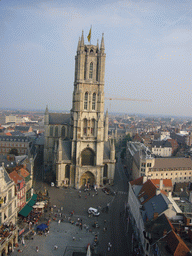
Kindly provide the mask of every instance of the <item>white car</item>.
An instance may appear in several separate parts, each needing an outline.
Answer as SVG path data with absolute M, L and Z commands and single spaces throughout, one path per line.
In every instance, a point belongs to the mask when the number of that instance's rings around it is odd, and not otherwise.
M 95 216 L 99 216 L 100 214 L 100 212 L 96 209 L 92 207 L 91 206 L 88 210 L 89 215 L 90 214 L 93 214 Z

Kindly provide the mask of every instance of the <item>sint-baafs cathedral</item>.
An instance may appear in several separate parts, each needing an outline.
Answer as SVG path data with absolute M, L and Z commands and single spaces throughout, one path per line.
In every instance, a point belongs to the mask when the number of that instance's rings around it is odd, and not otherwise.
M 113 183 L 115 168 L 115 148 L 113 140 L 108 141 L 108 113 L 104 114 L 104 87 L 105 65 L 105 58 L 106 58 L 104 42 L 104 35 L 102 35 L 101 44 L 94 45 L 90 44 L 86 45 L 84 43 L 83 31 L 79 40 L 75 60 L 75 68 L 74 87 L 72 103 L 72 108 L 70 114 L 56 113 L 49 113 L 47 106 L 44 119 L 45 125 L 44 166 L 56 172 L 56 185 L 59 187 L 65 186 L 79 188 L 83 186 L 95 186 L 99 187 L 109 183 Z

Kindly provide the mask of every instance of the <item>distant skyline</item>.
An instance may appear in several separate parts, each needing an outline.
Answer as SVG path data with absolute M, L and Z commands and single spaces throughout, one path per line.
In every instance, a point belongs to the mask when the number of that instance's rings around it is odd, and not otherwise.
M 10 1 L 0 0 L 0 30 L 1 42 L 0 53 L 1 57 L 0 66 L 0 108 L 31 109 L 45 109 L 46 105 L 52 110 L 70 110 L 72 106 L 72 94 L 73 90 L 75 58 L 78 40 L 83 29 L 85 44 L 88 44 L 87 37 L 92 24 L 92 34 L 91 43 L 96 45 L 98 38 L 100 44 L 102 33 L 104 34 L 106 57 L 105 92 L 105 97 L 111 97 L 139 99 L 151 99 L 153 102 L 121 101 L 105 101 L 105 111 L 108 107 L 109 112 L 121 112 L 139 114 L 178 116 L 192 116 L 192 98 L 191 81 L 192 69 L 191 65 L 192 55 L 192 9 L 191 0 L 178 0 L 170 1 L 164 0 L 102 1 L 79 1 L 73 0 L 69 2 L 60 0 L 49 1 L 37 0 L 28 0 Z

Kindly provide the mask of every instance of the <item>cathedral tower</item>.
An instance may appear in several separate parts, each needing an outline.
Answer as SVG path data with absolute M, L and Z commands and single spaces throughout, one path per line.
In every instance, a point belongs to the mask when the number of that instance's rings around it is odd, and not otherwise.
M 106 56 L 104 42 L 104 35 L 102 35 L 101 43 L 97 42 L 97 45 L 85 45 L 83 33 L 78 42 L 77 51 L 75 59 L 75 64 L 74 87 L 71 113 L 67 114 L 49 113 L 47 107 L 45 114 L 45 147 L 44 151 L 45 167 L 50 170 L 56 171 L 56 183 L 57 187 L 68 186 L 79 188 L 84 185 L 89 186 L 101 186 L 107 183 L 113 183 L 115 167 L 115 149 L 113 144 L 108 141 L 108 112 L 104 116 L 104 88 L 105 60 Z
M 100 48 L 98 41 L 96 45 L 85 45 L 83 33 L 79 40 L 77 50 L 77 54 L 75 58 L 75 74 L 73 98 L 72 117 L 73 130 L 72 147 L 71 155 L 73 160 L 76 186 L 84 185 L 85 182 L 91 182 L 94 178 L 94 183 L 100 183 L 100 181 L 102 174 L 104 147 L 104 129 L 105 131 L 104 122 L 105 124 L 104 115 L 104 85 L 105 63 L 105 56 L 106 58 L 104 43 L 104 35 L 102 36 Z M 82 174 L 83 178 L 81 179 Z

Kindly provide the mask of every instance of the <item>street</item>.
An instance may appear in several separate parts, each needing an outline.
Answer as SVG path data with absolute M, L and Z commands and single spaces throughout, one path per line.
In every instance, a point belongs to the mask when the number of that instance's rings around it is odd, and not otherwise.
M 127 217 L 125 209 L 127 201 L 128 184 L 126 175 L 124 173 L 123 166 L 119 157 L 116 167 L 114 185 L 107 187 L 113 192 L 117 192 L 116 195 L 108 195 L 103 192 L 101 188 L 100 188 L 97 195 L 94 190 L 86 192 L 77 190 L 73 188 L 61 188 L 51 187 L 51 185 L 41 181 L 42 172 L 35 171 L 34 193 L 43 192 L 47 190 L 50 197 L 50 204 L 51 206 L 55 205 L 56 207 L 52 216 L 52 220 L 58 210 L 63 213 L 61 214 L 66 217 L 65 223 L 61 223 L 59 230 L 65 230 L 62 236 L 58 234 L 57 225 L 59 218 L 51 221 L 49 238 L 36 236 L 34 241 L 28 241 L 28 245 L 26 251 L 23 248 L 23 255 L 29 255 L 31 250 L 32 255 L 36 244 L 40 244 L 39 246 L 42 256 L 47 245 L 47 248 L 53 248 L 54 243 L 59 244 L 59 252 L 64 254 L 61 255 L 69 255 L 64 253 L 69 247 L 82 247 L 86 248 L 88 242 L 93 244 L 94 238 L 94 234 L 97 233 L 99 243 L 95 248 L 95 252 L 103 256 L 108 255 L 121 256 L 130 255 L 131 246 L 128 245 L 127 223 L 126 222 Z M 90 232 L 88 234 L 84 228 L 81 232 L 77 226 L 78 233 L 67 220 L 69 218 L 71 210 L 75 212 L 71 218 L 75 223 L 79 217 L 82 221 L 89 228 Z M 89 207 L 104 209 L 108 206 L 108 211 L 101 211 L 100 217 L 88 217 L 87 211 Z M 92 226 L 96 220 L 97 224 L 98 222 L 99 228 L 93 228 Z M 49 249 L 49 255 L 59 255 Z M 73 235 L 78 236 L 78 241 L 73 241 Z M 108 251 L 108 243 L 111 243 L 110 251 Z M 64 244 L 61 239 L 66 239 Z M 50 247 L 50 242 L 46 243 L 50 240 L 52 242 Z M 38 170 L 43 170 L 40 166 Z M 62 212 L 58 209 L 62 208 Z M 42 241 L 44 245 L 42 248 Z

